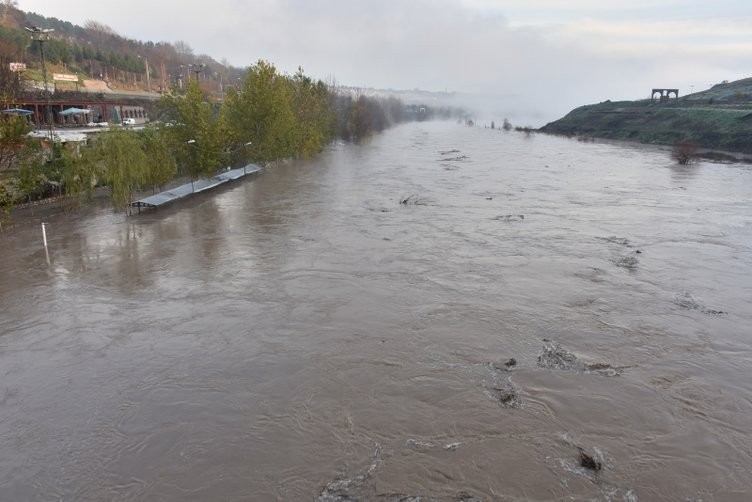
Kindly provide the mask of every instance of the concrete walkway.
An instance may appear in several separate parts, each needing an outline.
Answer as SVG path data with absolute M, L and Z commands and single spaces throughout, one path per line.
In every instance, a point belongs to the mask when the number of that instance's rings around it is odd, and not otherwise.
M 211 178 L 203 178 L 142 199 L 135 201 L 130 204 L 133 207 L 137 207 L 140 214 L 141 208 L 157 208 L 163 205 L 182 198 L 214 188 L 230 181 L 236 180 L 248 175 L 260 172 L 263 168 L 255 164 L 249 164 L 243 167 L 224 171 Z

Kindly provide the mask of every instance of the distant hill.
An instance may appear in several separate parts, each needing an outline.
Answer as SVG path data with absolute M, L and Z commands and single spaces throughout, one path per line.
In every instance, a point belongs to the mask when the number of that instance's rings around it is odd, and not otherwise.
M 137 41 L 118 34 L 107 25 L 94 21 L 87 21 L 83 27 L 66 21 L 32 12 L 24 12 L 11 6 L 2 5 L 0 9 L 0 62 L 5 66 L 10 62 L 26 63 L 27 70 L 20 77 L 25 80 L 41 81 L 41 56 L 38 43 L 31 41 L 26 27 L 37 27 L 54 30 L 44 45 L 45 60 L 49 79 L 53 73 L 77 74 L 81 83 L 85 80 L 100 80 L 119 90 L 144 91 L 159 92 L 175 85 L 183 84 L 190 78 L 199 78 L 206 90 L 217 93 L 229 84 L 235 84 L 244 71 L 213 59 L 207 55 L 196 55 L 188 44 L 182 41 Z M 2 82 L 0 82 L 0 94 L 5 95 Z
M 633 141 L 644 143 L 670 145 L 680 141 L 689 141 L 704 149 L 719 150 L 752 154 L 752 77 L 732 82 L 723 82 L 703 91 L 664 101 L 647 99 L 635 101 L 605 102 L 576 108 L 564 117 L 542 127 L 540 131 L 553 134 Z

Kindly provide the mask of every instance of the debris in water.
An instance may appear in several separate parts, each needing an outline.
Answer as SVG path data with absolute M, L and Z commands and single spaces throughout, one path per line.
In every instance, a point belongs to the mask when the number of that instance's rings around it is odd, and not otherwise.
M 712 309 L 706 307 L 689 293 L 685 291 L 681 294 L 677 294 L 674 299 L 674 303 L 683 308 L 690 310 L 697 310 L 705 314 L 714 315 L 722 315 L 728 313 L 724 311 Z
M 456 496 L 454 500 L 456 502 L 481 502 L 482 499 L 475 497 L 467 492 L 463 491 L 460 491 Z
M 443 446 L 443 450 L 453 451 L 457 449 L 458 447 L 462 445 L 462 442 L 455 442 L 453 443 L 449 443 Z
M 602 238 L 597 238 L 599 239 L 608 242 L 621 245 L 625 247 L 632 247 L 628 239 L 615 236 L 608 236 L 610 237 Z
M 516 367 L 517 362 L 515 358 L 511 358 L 502 363 L 498 362 L 491 363 L 491 367 L 497 370 L 502 371 L 510 371 L 515 365 Z
M 615 265 L 622 268 L 632 271 L 636 270 L 637 266 L 639 262 L 636 257 L 630 256 L 625 256 L 615 261 Z
M 488 365 L 491 370 L 491 381 L 484 382 L 485 394 L 492 400 L 505 407 L 514 408 L 518 408 L 522 407 L 522 400 L 516 387 L 512 381 L 510 376 L 502 377 L 503 373 L 499 372 L 509 372 L 510 368 L 509 363 L 516 360 L 510 359 L 503 365 L 499 363 L 492 363 Z
M 523 214 L 513 215 L 515 214 L 509 214 L 505 215 L 500 215 L 493 218 L 492 219 L 497 221 L 514 222 L 523 221 L 525 217 L 524 216 Z
M 510 404 L 517 398 L 517 394 L 514 389 L 494 388 L 497 393 L 497 397 L 499 401 L 503 404 Z
M 549 369 L 577 370 L 580 369 L 580 363 L 575 355 L 567 351 L 558 344 L 548 339 L 543 339 L 544 345 L 542 352 L 538 355 L 537 360 L 538 366 Z
M 377 444 L 371 463 L 358 474 L 352 478 L 346 479 L 337 479 L 327 484 L 316 499 L 317 502 L 353 502 L 364 499 L 358 493 L 377 467 L 381 459 L 381 446 Z
M 598 374 L 611 377 L 618 376 L 622 373 L 623 367 L 615 367 L 607 363 L 585 363 L 579 360 L 576 355 L 566 350 L 557 343 L 547 339 L 543 339 L 544 343 L 543 349 L 537 358 L 537 363 L 539 367 L 550 369 L 556 369 Z
M 400 199 L 399 202 L 402 205 L 410 205 L 408 204 L 417 205 L 422 205 L 426 206 L 429 205 L 433 205 L 431 201 L 424 198 L 419 197 L 418 194 L 412 194 L 407 197 Z
M 432 442 L 426 441 L 411 438 L 406 440 L 406 446 L 416 449 L 421 450 L 430 449 L 436 447 Z
M 603 468 L 601 462 L 597 461 L 582 448 L 578 447 L 580 460 L 580 465 L 585 468 L 595 471 L 599 471 Z

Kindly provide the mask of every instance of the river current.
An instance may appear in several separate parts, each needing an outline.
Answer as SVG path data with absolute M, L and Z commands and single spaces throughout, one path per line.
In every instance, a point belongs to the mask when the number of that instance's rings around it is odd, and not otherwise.
M 258 175 L 155 211 L 126 218 L 102 204 L 47 218 L 48 253 L 44 250 L 39 223 L 26 220 L 0 237 L 0 501 L 363 500 L 751 500 L 752 489 L 752 166 L 700 162 L 683 168 L 673 164 L 666 149 L 573 140 L 433 122 L 398 126 L 361 145 L 336 144 L 314 159 L 270 167 Z

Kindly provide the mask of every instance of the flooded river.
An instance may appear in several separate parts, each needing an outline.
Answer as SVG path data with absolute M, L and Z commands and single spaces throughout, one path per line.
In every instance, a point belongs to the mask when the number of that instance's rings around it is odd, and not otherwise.
M 102 206 L 48 218 L 49 265 L 38 224 L 24 223 L 0 237 L 0 500 L 14 501 L 477 500 L 750 500 L 752 492 L 752 166 L 701 162 L 684 168 L 673 165 L 666 150 L 570 140 L 441 123 L 418 123 L 393 128 L 364 145 L 335 145 L 316 159 L 271 168 L 256 176 L 156 211 L 127 218 Z

